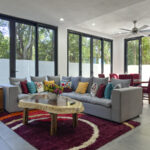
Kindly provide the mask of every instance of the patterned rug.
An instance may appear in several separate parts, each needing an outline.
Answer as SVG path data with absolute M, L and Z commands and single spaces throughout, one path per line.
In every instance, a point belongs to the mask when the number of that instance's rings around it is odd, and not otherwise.
M 33 110 L 29 112 L 29 124 L 27 125 L 23 125 L 22 122 L 22 112 L 13 113 L 9 114 L 5 113 L 2 115 L 0 115 L 0 120 L 4 123 L 10 128 L 36 148 L 40 150 L 67 150 L 65 149 L 74 150 L 83 149 L 90 150 L 94 150 L 98 148 L 129 131 L 133 129 L 139 125 L 140 123 L 133 121 L 124 122 L 123 124 L 120 124 L 101 119 L 96 117 L 84 114 L 79 114 L 78 124 L 79 125 L 75 128 L 72 127 L 72 116 L 70 115 L 59 115 L 58 118 L 58 128 L 57 133 L 54 137 L 49 135 L 50 131 L 50 114 L 39 110 Z

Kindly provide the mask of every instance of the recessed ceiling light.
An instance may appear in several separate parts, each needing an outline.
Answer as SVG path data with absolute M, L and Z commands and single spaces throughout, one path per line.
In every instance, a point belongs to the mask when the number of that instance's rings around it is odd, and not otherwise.
M 95 26 L 97 24 L 93 23 L 92 22 L 92 26 Z
M 60 18 L 60 22 L 61 20 L 63 23 L 64 19 L 65 18 Z

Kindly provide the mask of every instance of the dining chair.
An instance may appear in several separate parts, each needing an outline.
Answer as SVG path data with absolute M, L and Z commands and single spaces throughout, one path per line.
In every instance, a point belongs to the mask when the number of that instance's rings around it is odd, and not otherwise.
M 103 74 L 98 74 L 98 77 L 101 78 L 105 78 L 105 75 Z

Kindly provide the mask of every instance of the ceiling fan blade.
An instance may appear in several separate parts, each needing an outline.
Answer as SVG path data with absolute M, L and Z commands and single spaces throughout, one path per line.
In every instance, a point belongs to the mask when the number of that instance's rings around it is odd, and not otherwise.
M 121 28 L 119 29 L 122 30 L 131 32 L 132 30 Z
M 150 32 L 150 29 L 146 30 L 142 30 L 140 31 L 141 33 L 146 32 Z
M 143 26 L 138 29 L 141 30 L 142 30 L 150 26 L 146 25 L 143 25 Z

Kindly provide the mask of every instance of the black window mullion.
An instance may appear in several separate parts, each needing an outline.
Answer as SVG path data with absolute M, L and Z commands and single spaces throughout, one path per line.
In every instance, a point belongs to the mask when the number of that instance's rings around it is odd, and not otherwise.
M 104 71 L 104 40 L 102 38 L 101 45 L 101 73 L 105 72 Z
M 110 72 L 113 73 L 113 42 L 111 40 L 111 68 Z
M 58 75 L 58 33 L 57 29 L 52 31 L 54 32 L 54 62 L 55 66 L 54 67 L 55 71 L 55 75 Z
M 91 37 L 90 42 L 90 76 L 93 76 L 93 37 Z
M 80 34 L 79 37 L 79 76 L 82 76 L 82 38 Z
M 39 37 L 38 32 L 38 25 L 36 25 L 35 30 L 35 75 L 38 76 L 39 74 L 39 67 L 38 54 L 38 41 Z
M 10 77 L 16 77 L 16 32 L 15 21 L 11 20 L 10 21 Z
M 139 74 L 143 73 L 142 72 L 142 40 L 140 36 L 139 41 Z

